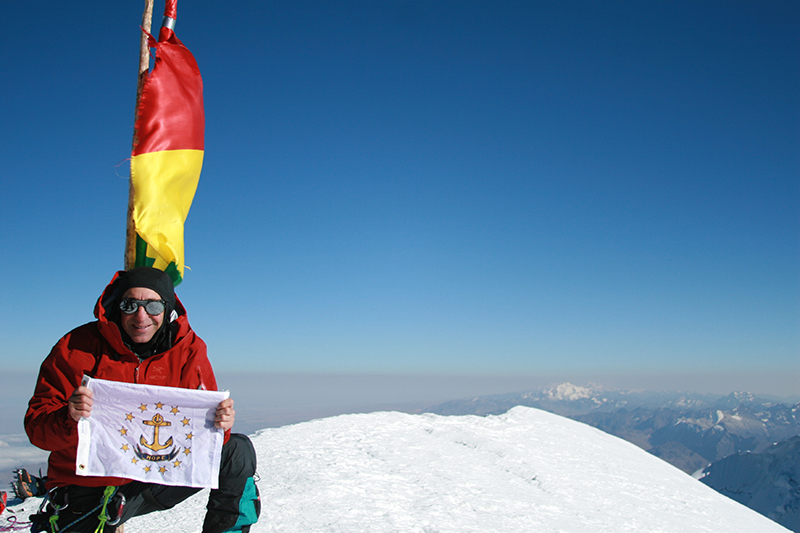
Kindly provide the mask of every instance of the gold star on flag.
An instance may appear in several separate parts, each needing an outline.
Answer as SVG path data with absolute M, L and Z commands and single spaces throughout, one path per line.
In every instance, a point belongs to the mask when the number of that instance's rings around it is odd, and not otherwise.
M 132 463 L 133 464 L 134 464 L 138 463 L 138 459 L 135 457 L 133 457 L 131 461 Z
M 161 402 L 157 402 L 156 405 L 155 409 L 163 409 L 164 404 Z
M 128 430 L 127 429 L 123 427 L 118 430 L 120 432 L 121 436 L 123 436 L 127 435 Z
M 187 440 L 191 440 L 193 437 L 193 433 L 190 432 L 189 434 L 186 434 L 186 438 Z
M 182 421 L 183 425 L 185 426 L 189 425 L 190 421 L 189 419 L 185 417 Z
M 132 413 L 128 413 L 127 415 L 126 413 L 126 421 L 132 421 L 134 419 L 134 415 L 133 417 Z
M 145 466 L 143 470 L 144 470 L 145 473 L 149 473 L 151 471 L 151 467 L 148 465 L 146 466 Z
M 184 454 L 187 455 L 189 455 L 191 453 L 191 449 L 189 448 L 185 448 L 184 450 Z
M 163 474 L 166 473 L 166 469 L 167 470 L 165 466 L 161 466 L 159 469 L 159 472 Z
M 141 412 L 143 412 L 147 410 L 147 408 L 146 404 L 141 404 L 139 408 Z
M 177 468 L 181 465 L 181 461 L 177 460 L 176 459 L 173 463 L 173 465 Z
M 177 406 L 173 406 L 171 410 L 171 412 L 172 414 L 176 414 L 180 412 Z
M 128 451 L 129 447 L 128 444 L 122 444 L 124 445 L 120 448 L 124 451 Z

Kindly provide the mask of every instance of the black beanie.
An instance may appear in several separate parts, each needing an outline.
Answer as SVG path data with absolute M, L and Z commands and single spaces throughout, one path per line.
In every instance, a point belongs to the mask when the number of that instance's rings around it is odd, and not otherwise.
M 137 267 L 123 273 L 120 278 L 120 295 L 124 294 L 128 289 L 138 287 L 147 288 L 157 292 L 162 299 L 168 303 L 170 309 L 174 309 L 176 302 L 173 283 L 168 274 L 158 269 L 151 267 Z

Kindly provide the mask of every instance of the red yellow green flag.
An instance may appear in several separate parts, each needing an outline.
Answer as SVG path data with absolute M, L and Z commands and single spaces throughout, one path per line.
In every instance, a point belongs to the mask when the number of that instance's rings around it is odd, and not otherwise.
M 204 151 L 204 116 L 202 79 L 194 57 L 175 35 L 173 30 L 177 0 L 167 0 L 165 10 L 165 23 L 161 29 L 158 42 L 150 35 L 149 46 L 156 49 L 154 67 L 144 84 L 138 107 L 131 167 L 132 222 L 136 235 L 135 266 L 151 266 L 166 271 L 177 286 L 182 280 L 184 273 L 184 226 L 197 186 L 202 166 Z

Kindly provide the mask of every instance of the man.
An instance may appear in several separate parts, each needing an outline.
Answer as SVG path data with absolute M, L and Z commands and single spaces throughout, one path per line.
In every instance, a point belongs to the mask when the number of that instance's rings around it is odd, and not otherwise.
M 76 476 L 75 471 L 78 420 L 92 415 L 93 393 L 80 383 L 84 375 L 105 380 L 217 391 L 217 383 L 207 355 L 206 345 L 190 328 L 183 305 L 174 293 L 172 281 L 166 273 L 148 266 L 116 273 L 95 306 L 96 321 L 84 324 L 62 337 L 42 364 L 34 393 L 25 416 L 25 428 L 31 442 L 38 447 L 50 451 L 47 476 L 48 504 L 45 511 L 33 516 L 34 531 L 51 530 L 52 515 L 57 514 L 55 531 L 86 532 L 102 531 L 111 532 L 131 517 L 170 508 L 197 492 L 197 488 L 168 486 L 116 478 Z M 245 436 L 230 433 L 236 417 L 231 398 L 221 401 L 216 410 L 215 427 L 225 430 L 218 489 L 211 490 L 202 533 L 220 533 L 226 531 L 248 531 L 257 518 L 260 506 L 254 481 L 256 458 L 252 442 Z

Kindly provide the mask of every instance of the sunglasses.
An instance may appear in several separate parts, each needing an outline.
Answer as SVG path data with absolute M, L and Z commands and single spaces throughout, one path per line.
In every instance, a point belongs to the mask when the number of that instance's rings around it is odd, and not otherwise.
M 166 302 L 163 300 L 139 300 L 131 298 L 125 298 L 120 301 L 119 307 L 122 312 L 129 315 L 137 312 L 139 308 L 143 306 L 145 310 L 149 315 L 155 316 L 164 312 L 166 307 Z

